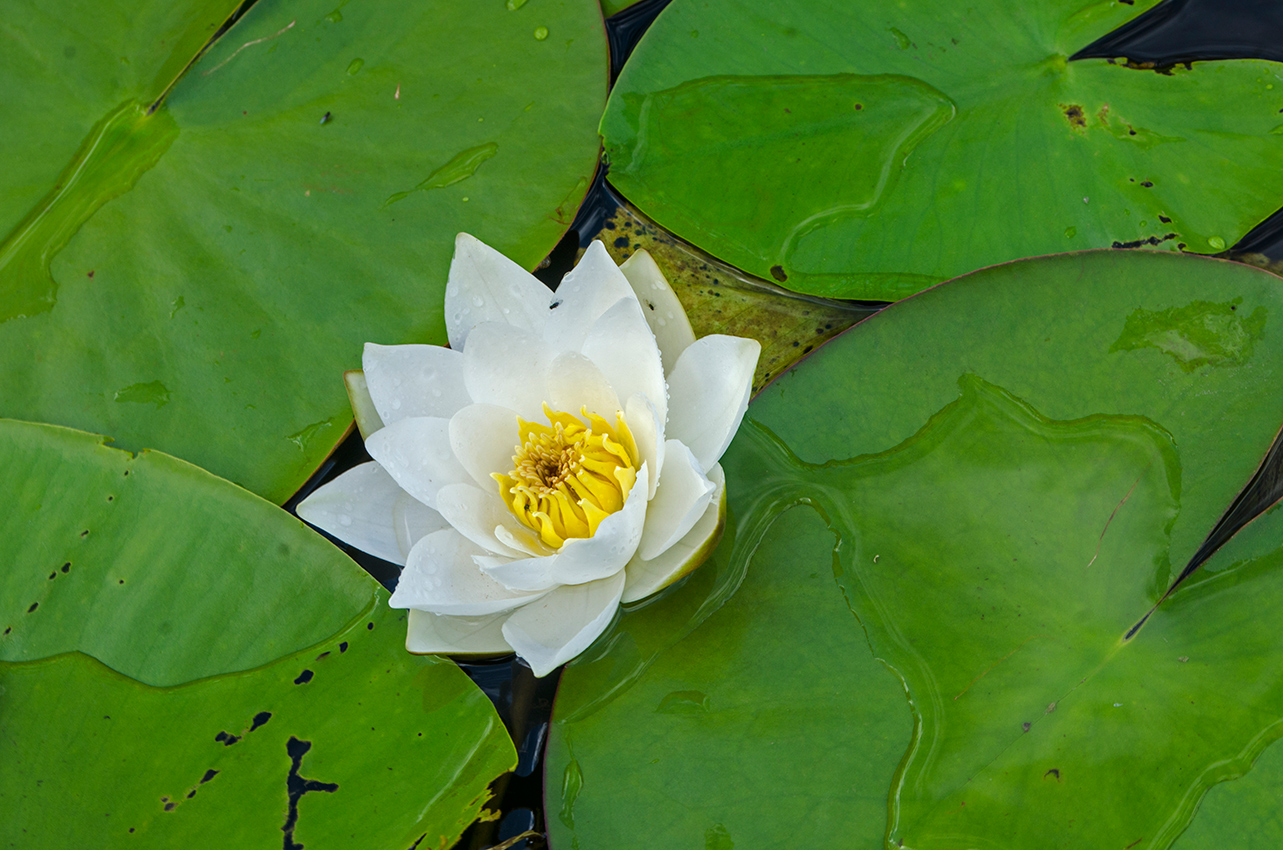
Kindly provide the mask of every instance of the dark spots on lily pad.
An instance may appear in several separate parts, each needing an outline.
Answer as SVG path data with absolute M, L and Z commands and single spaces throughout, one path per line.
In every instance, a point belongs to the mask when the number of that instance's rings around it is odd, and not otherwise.
M 1075 104 L 1066 105 L 1060 104 L 1068 121 L 1072 127 L 1081 129 L 1086 128 L 1085 114 L 1081 105 Z
M 241 736 L 233 735 L 225 731 L 220 731 L 215 737 L 215 741 L 223 743 L 226 746 L 230 746 L 241 740 Z
M 1164 215 L 1159 214 L 1158 219 L 1163 223 L 1171 223 L 1172 219 Z
M 291 760 L 291 765 L 287 778 L 288 809 L 285 824 L 281 827 L 284 834 L 283 846 L 285 850 L 303 850 L 303 845 L 294 842 L 293 838 L 299 815 L 298 803 L 303 795 L 310 792 L 334 793 L 340 787 L 335 783 L 329 783 L 303 778 L 299 773 L 303 756 L 312 748 L 312 742 L 299 740 L 291 735 L 287 744 L 287 753 Z
M 339 650 L 341 654 L 346 652 L 349 644 L 345 641 L 339 644 Z
M 200 780 L 200 784 L 206 783 L 213 779 L 220 771 L 213 769 L 208 769 Z
M 37 602 L 31 604 L 27 611 L 28 614 L 33 613 L 38 607 L 39 603 Z
M 1165 242 L 1176 238 L 1177 234 L 1170 233 L 1162 237 L 1153 236 L 1143 239 L 1126 242 L 1114 241 L 1111 247 L 1118 249 L 1132 249 L 1141 247 L 1146 245 L 1155 246 Z
M 313 677 L 313 672 L 309 669 L 304 669 L 296 679 L 294 679 L 294 685 L 309 683 Z
M 271 719 L 272 715 L 270 712 L 262 711 L 255 715 L 253 719 L 252 724 L 249 731 L 251 732 L 266 724 Z
M 777 264 L 771 267 L 770 272 L 771 274 L 777 281 L 782 282 L 786 281 L 788 277 L 782 266 Z
M 1060 771 L 1055 768 L 1050 768 L 1044 775 L 1043 779 L 1054 778 L 1058 782 L 1062 781 L 1061 778 Z
M 367 630 L 373 630 L 375 626 L 373 622 L 368 622 L 367 625 Z

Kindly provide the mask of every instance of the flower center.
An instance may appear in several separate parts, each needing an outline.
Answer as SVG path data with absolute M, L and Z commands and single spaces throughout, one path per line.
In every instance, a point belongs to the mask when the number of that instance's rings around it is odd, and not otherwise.
M 636 478 L 638 449 L 620 412 L 613 427 L 601 416 L 581 410 L 582 418 L 552 410 L 545 404 L 544 409 L 549 425 L 518 420 L 519 445 L 515 447 L 514 468 L 506 475 L 495 473 L 492 477 L 498 482 L 501 496 L 515 516 L 526 526 L 535 531 L 546 545 L 559 549 L 567 539 L 592 537 L 602 520 L 621 508 Z

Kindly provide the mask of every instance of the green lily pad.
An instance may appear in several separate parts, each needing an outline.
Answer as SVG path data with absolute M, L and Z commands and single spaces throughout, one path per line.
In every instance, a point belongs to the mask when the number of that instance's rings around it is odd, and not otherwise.
M 641 1 L 639 0 L 601 0 L 601 6 L 604 15 L 608 17 L 624 10 Z M 525 0 L 521 0 L 524 4 Z
M 278 507 L 186 463 L 153 451 L 136 456 L 103 446 L 101 437 L 53 426 L 0 420 L 0 477 L 13 488 L 0 529 L 5 570 L 0 585 L 0 774 L 0 841 L 42 846 L 276 846 L 284 831 L 287 847 L 341 844 L 359 830 L 365 846 L 401 849 L 428 835 L 428 846 L 448 846 L 481 811 L 490 781 L 516 764 L 511 742 L 485 696 L 453 664 L 404 652 L 404 613 L 387 609 L 387 594 L 355 564 Z
M 889 5 L 806 0 L 765 11 L 675 0 L 648 31 L 614 87 L 601 127 L 613 185 L 663 226 L 734 266 L 797 291 L 828 296 L 893 300 L 970 270 L 1021 257 L 1108 246 L 1211 253 L 1223 251 L 1282 204 L 1279 64 L 1252 60 L 1201 62 L 1156 72 L 1101 58 L 1070 61 L 1066 58 L 1155 4 L 1060 0 L 1023 7 L 1018 15 L 1005 3 Z
M 1230 845 L 1250 850 L 1265 850 L 1283 845 L 1283 813 L 1277 804 L 1283 792 L 1283 743 L 1276 741 L 1267 747 L 1246 775 L 1239 776 L 1263 742 L 1253 742 L 1245 756 L 1226 766 L 1236 781 L 1213 785 L 1198 806 L 1197 816 L 1173 847 L 1177 850 L 1209 850 Z M 1210 559 L 1203 569 L 1212 572 L 1258 568 L 1279 570 L 1283 565 L 1278 548 L 1283 535 L 1283 510 L 1277 505 L 1244 530 Z M 1268 560 L 1268 564 L 1253 563 Z
M 363 342 L 444 342 L 443 291 L 455 233 L 469 231 L 531 268 L 542 259 L 571 221 L 596 166 L 596 127 L 605 95 L 606 48 L 599 7 L 591 0 L 548 0 L 510 11 L 501 2 L 415 9 L 324 0 L 255 5 L 169 89 L 234 4 L 190 3 L 190 11 L 63 3 L 17 4 L 0 24 L 8 48 L 0 58 L 1 147 L 11 165 L 0 178 L 0 361 L 5 415 L 111 433 L 128 448 L 154 447 L 185 458 L 281 503 L 340 441 L 351 421 L 340 373 L 358 364 Z
M 1283 420 L 1283 402 L 1268 390 L 1283 374 L 1282 291 L 1276 278 L 1227 262 L 1149 253 L 1089 252 L 1004 265 L 975 273 L 889 308 L 823 347 L 762 392 L 724 459 L 733 524 L 710 564 L 669 595 L 624 617 L 616 633 L 567 670 L 561 682 L 548 761 L 550 823 L 557 846 L 598 846 L 609 836 L 619 846 L 772 846 L 799 834 L 812 844 L 927 848 L 1168 847 L 1178 837 L 1208 787 L 1246 772 L 1262 750 L 1283 733 L 1283 642 L 1268 613 L 1283 602 L 1283 558 L 1274 517 L 1257 520 L 1167 598 L 1165 593 L 1265 455 Z

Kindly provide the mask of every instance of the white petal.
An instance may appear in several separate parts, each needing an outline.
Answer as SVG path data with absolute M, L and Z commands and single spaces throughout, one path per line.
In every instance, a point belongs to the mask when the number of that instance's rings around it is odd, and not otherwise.
M 469 480 L 468 474 L 455 458 L 449 439 L 449 420 L 429 417 L 413 417 L 403 419 L 376 432 L 366 442 L 366 449 L 406 492 L 429 507 L 435 507 L 435 494 L 443 485 Z
M 554 294 L 524 269 L 500 253 L 467 234 L 461 233 L 456 236 L 454 256 L 449 270 L 444 304 L 448 339 L 452 349 L 462 352 L 472 329 L 483 322 L 500 322 L 542 334 Z
M 663 421 L 658 420 L 655 410 L 649 399 L 643 394 L 637 393 L 627 399 L 624 409 L 626 421 L 639 451 L 639 463 L 646 464 L 650 469 L 657 470 L 662 468 L 665 449 Z M 651 475 L 647 499 L 654 497 L 660 476 Z
M 618 302 L 603 315 L 592 328 L 581 351 L 599 367 L 619 398 L 626 399 L 639 392 L 646 396 L 654 408 L 658 424 L 667 420 L 668 400 L 663 369 L 658 348 L 641 312 L 641 308 L 635 298 Z
M 450 527 L 448 522 L 438 513 L 402 491 L 393 505 L 393 525 L 402 558 L 397 562 L 403 564 L 414 545 L 427 535 Z
M 369 392 L 364 372 L 360 370 L 350 370 L 343 373 L 344 383 L 354 415 L 355 423 L 363 441 L 385 426 L 378 413 Z
M 509 408 L 488 404 L 473 404 L 456 413 L 449 425 L 450 443 L 455 457 L 477 485 L 487 490 L 499 487 L 491 476 L 494 473 L 508 474 L 514 467 L 513 458 L 519 447 L 518 414 Z M 538 421 L 545 421 L 541 415 Z
M 473 328 L 463 353 L 463 372 L 466 389 L 472 401 L 505 406 L 516 411 L 529 421 L 542 414 L 542 406 L 549 396 L 544 380 L 553 356 L 541 339 L 528 331 L 495 323 L 487 323 Z
M 548 401 L 553 409 L 579 415 L 582 406 L 590 412 L 600 415 L 613 425 L 615 413 L 623 411 L 618 396 L 598 367 L 588 358 L 576 352 L 564 352 L 553 360 L 547 375 Z
M 434 533 L 422 539 L 411 551 L 389 603 L 394 608 L 411 608 L 453 616 L 483 616 L 511 610 L 541 597 L 542 593 L 514 593 L 482 573 L 473 560 L 473 556 L 484 552 L 452 528 Z
M 647 507 L 643 535 L 636 555 L 645 560 L 654 559 L 685 536 L 703 515 L 717 486 L 706 477 L 696 459 L 687 447 L 678 440 L 667 440 L 665 449 L 664 462 L 656 494 Z
M 682 352 L 695 341 L 695 335 L 685 311 L 674 291 L 649 253 L 643 249 L 635 253 L 621 265 L 620 269 L 637 296 L 643 308 L 643 313 L 660 349 L 665 374 L 670 373 Z
M 386 346 L 368 343 L 364 346 L 363 369 L 370 396 L 383 423 L 387 425 L 408 417 L 433 417 L 448 418 L 470 402 L 463 381 L 463 360 L 461 352 L 430 345 L 404 345 Z
M 405 493 L 377 463 L 370 462 L 354 467 L 316 490 L 297 506 L 297 513 L 300 518 L 352 546 L 382 559 L 403 565 L 406 557 L 398 545 L 394 522 L 394 504 Z
M 711 335 L 699 339 L 685 350 L 669 377 L 670 411 L 666 433 L 668 437 L 679 440 L 689 447 L 703 468 L 709 469 L 726 450 L 745 413 L 751 389 L 753 375 L 761 345 L 755 340 L 723 335 Z
M 515 551 L 523 552 L 528 555 L 537 556 L 552 554 L 554 550 L 548 546 L 532 531 L 517 523 L 515 527 L 510 525 L 501 525 L 496 527 L 494 532 L 500 543 Z
M 626 583 L 622 599 L 623 603 L 630 603 L 644 598 L 670 585 L 696 568 L 711 554 L 724 529 L 726 506 L 724 476 L 720 465 L 716 465 L 708 472 L 717 489 L 700 519 L 684 537 L 652 560 L 642 560 L 638 554 L 626 567 Z
M 459 617 L 440 615 L 415 609 L 409 609 L 406 648 L 410 653 L 457 654 L 490 654 L 511 652 L 511 648 L 503 637 L 501 629 L 508 616 L 504 613 L 480 617 Z
M 503 636 L 518 654 L 529 663 L 536 677 L 545 676 L 586 649 L 608 626 L 617 610 L 624 583 L 624 575 L 619 573 L 608 578 L 586 584 L 559 588 L 513 613 L 502 628 Z
M 525 558 L 525 551 L 508 547 L 497 538 L 495 533 L 496 527 L 506 527 L 514 533 L 519 533 L 518 522 L 499 497 L 498 483 L 492 482 L 492 490 L 482 491 L 470 483 L 450 485 L 442 488 L 437 497 L 437 509 L 449 524 L 470 541 L 484 550 L 474 554 L 483 555 L 495 554 L 508 558 Z
M 610 308 L 622 299 L 637 300 L 628 281 L 600 242 L 596 239 L 589 247 L 574 269 L 564 276 L 557 289 L 544 331 L 545 340 L 558 351 L 577 351 L 594 323 Z
M 542 591 L 561 585 L 577 585 L 605 578 L 622 569 L 634 555 L 641 539 L 647 508 L 644 496 L 648 488 L 648 468 L 643 464 L 622 508 L 602 521 L 593 537 L 569 539 L 557 553 L 543 557 L 513 560 L 502 563 L 484 563 L 483 572 L 515 591 Z

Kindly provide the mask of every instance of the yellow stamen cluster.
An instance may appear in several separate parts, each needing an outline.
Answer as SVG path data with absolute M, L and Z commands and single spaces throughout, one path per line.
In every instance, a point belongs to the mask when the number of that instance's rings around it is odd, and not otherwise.
M 621 508 L 637 476 L 637 446 L 620 412 L 613 428 L 604 418 L 581 409 L 582 418 L 552 410 L 545 404 L 544 409 L 549 425 L 518 420 L 518 445 L 513 459 L 514 469 L 506 475 L 494 473 L 503 500 L 523 524 L 536 532 L 545 545 L 559 549 L 567 539 L 592 537 L 605 518 Z

